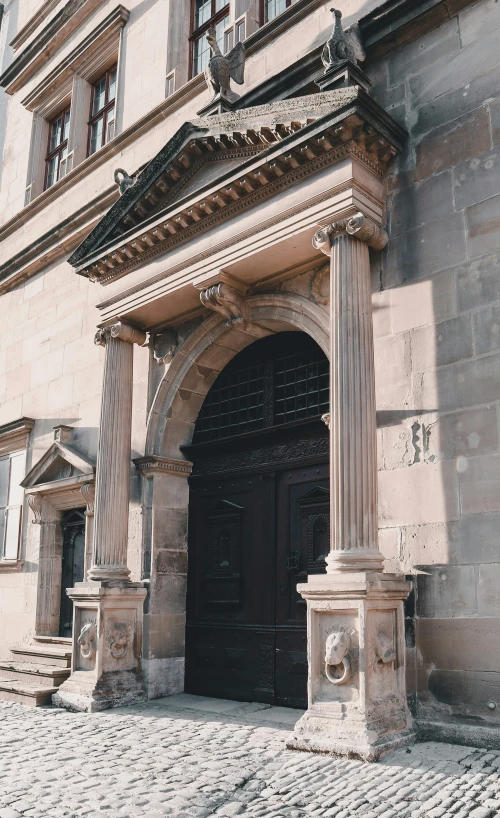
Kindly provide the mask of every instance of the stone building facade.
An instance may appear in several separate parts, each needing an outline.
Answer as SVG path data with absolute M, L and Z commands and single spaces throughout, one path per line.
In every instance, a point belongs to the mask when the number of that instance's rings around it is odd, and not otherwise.
M 309 708 L 294 746 L 355 751 L 374 758 L 388 735 L 401 742 L 413 736 L 405 694 L 419 735 L 499 746 L 500 470 L 498 405 L 500 393 L 500 177 L 499 6 L 493 0 L 371 3 L 354 0 L 341 6 L 343 34 L 324 0 L 235 0 L 126 2 L 8 0 L 0 28 L 0 316 L 0 498 L 3 527 L 0 564 L 0 695 L 37 700 L 41 665 L 51 668 L 57 703 L 87 709 L 186 690 L 301 706 L 304 702 L 309 648 Z M 232 93 L 220 63 L 209 91 L 203 71 L 211 55 L 206 32 L 213 23 L 221 55 L 231 53 Z M 316 403 L 301 403 L 300 366 Z M 326 360 L 330 359 L 331 405 L 323 405 Z M 224 401 L 234 401 L 234 423 L 229 417 Z M 283 382 L 283 413 L 276 407 Z

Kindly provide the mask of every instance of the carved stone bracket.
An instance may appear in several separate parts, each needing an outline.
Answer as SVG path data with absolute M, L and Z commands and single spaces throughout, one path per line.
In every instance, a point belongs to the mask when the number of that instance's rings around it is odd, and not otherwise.
M 162 332 L 154 335 L 152 346 L 155 361 L 161 364 L 168 364 L 172 362 L 178 345 L 178 340 L 177 333 L 173 330 L 166 330 Z
M 134 463 L 138 471 L 147 478 L 151 478 L 156 474 L 167 474 L 179 477 L 183 477 L 187 478 L 191 473 L 193 464 L 189 461 L 178 460 L 159 456 L 150 455 L 134 459 Z
M 115 339 L 119 339 L 129 343 L 135 343 L 142 347 L 146 342 L 147 336 L 144 331 L 130 324 L 120 321 L 114 324 L 98 329 L 94 338 L 95 345 L 105 346 L 107 339 L 111 338 Z
M 85 516 L 90 517 L 94 515 L 95 497 L 95 483 L 86 483 L 81 486 L 80 491 L 86 504 Z
M 33 512 L 34 516 L 32 523 L 38 525 L 42 523 L 41 515 L 42 503 L 42 496 L 39 494 L 28 494 L 27 499 L 29 506 Z
M 221 282 L 205 290 L 201 291 L 200 296 L 201 301 L 204 306 L 221 314 L 225 320 L 225 325 L 230 326 L 236 323 L 240 323 L 246 320 L 246 300 L 245 295 L 234 287 L 224 282 Z
M 315 249 L 320 249 L 324 254 L 329 256 L 331 252 L 331 245 L 333 240 L 337 235 L 346 234 L 350 235 L 365 243 L 374 250 L 382 250 L 386 245 L 388 241 L 388 235 L 380 226 L 360 212 L 358 212 L 351 217 L 346 219 L 339 220 L 319 229 L 314 236 L 312 242 Z

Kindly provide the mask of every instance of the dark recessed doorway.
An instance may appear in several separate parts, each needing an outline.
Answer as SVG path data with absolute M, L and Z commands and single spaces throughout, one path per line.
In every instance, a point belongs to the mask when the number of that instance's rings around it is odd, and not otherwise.
M 329 406 L 329 367 L 327 358 L 316 343 L 303 332 L 286 332 L 257 341 L 235 357 L 215 381 L 200 411 L 191 447 L 185 449 L 194 466 L 190 484 L 186 658 L 186 691 L 194 694 L 304 708 L 307 700 L 306 606 L 295 587 L 310 574 L 324 572 L 329 539 L 328 432 L 320 418 Z

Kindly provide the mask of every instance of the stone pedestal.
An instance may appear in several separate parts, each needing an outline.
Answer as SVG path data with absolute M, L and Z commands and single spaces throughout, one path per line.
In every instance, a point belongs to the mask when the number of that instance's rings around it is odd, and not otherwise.
M 67 593 L 74 602 L 74 631 L 72 665 L 72 673 L 53 697 L 53 704 L 69 709 L 92 712 L 120 705 L 132 704 L 145 699 L 141 665 L 143 608 L 146 590 L 137 583 L 79 583 Z
M 311 577 L 307 584 L 298 585 L 298 590 L 307 602 L 309 679 L 308 684 L 308 710 L 296 725 L 293 737 L 286 743 L 289 748 L 338 754 L 373 761 L 388 751 L 414 740 L 406 699 L 403 601 L 410 591 L 410 584 L 394 574 L 360 572 Z
M 387 242 L 387 234 L 360 212 L 324 227 L 316 233 L 312 244 L 330 257 L 331 348 L 330 353 L 330 413 L 324 417 L 330 428 L 330 502 L 331 536 L 326 575 L 309 577 L 307 584 L 299 585 L 298 590 L 307 602 L 309 666 L 308 711 L 298 723 L 289 746 L 306 750 L 331 752 L 373 760 L 383 753 L 412 739 L 411 722 L 406 703 L 403 602 L 412 586 L 397 575 L 383 574 L 383 557 L 378 546 L 376 426 L 374 360 L 369 254 L 368 247 L 381 250 Z

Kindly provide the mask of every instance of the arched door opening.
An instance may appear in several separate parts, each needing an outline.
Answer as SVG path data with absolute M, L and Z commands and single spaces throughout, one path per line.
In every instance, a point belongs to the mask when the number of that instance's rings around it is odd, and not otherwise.
M 329 363 L 324 353 L 311 337 L 301 332 L 283 332 L 257 341 L 237 355 L 221 373 L 206 396 L 196 423 L 192 445 L 185 450 L 194 467 L 190 482 L 185 691 L 195 694 L 297 707 L 306 707 L 307 658 L 306 607 L 295 586 L 313 573 L 324 573 L 329 537 L 328 432 L 320 417 L 329 407 Z

